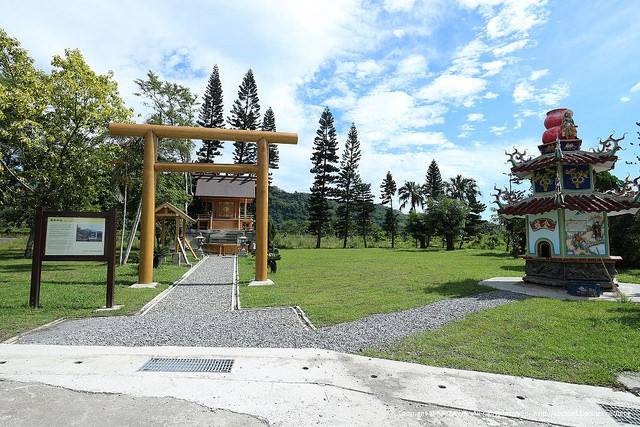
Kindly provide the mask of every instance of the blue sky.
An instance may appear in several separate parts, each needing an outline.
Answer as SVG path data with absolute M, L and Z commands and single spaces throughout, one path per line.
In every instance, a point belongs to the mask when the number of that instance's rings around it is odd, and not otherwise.
M 102 73 L 113 70 L 124 100 L 140 114 L 135 120 L 143 123 L 146 112 L 135 95 L 134 78 L 143 78 L 149 68 L 165 79 L 190 87 L 196 94 L 202 94 L 214 63 L 219 65 L 223 85 L 225 109 L 228 113 L 244 73 L 250 68 L 254 69 L 263 113 L 271 105 L 275 113 L 278 130 L 299 133 L 299 146 L 281 146 L 280 170 L 274 174 L 275 184 L 288 191 L 308 191 L 312 180 L 309 172 L 312 143 L 322 109 L 328 105 L 335 117 L 341 146 L 352 121 L 357 125 L 363 152 L 360 170 L 364 180 L 376 191 L 388 169 L 400 186 L 406 181 L 423 182 L 428 164 L 435 158 L 445 180 L 459 174 L 477 179 L 487 203 L 494 184 L 505 186 L 508 169 L 504 152 L 515 146 L 537 154 L 546 111 L 560 107 L 572 108 L 584 149 L 595 148 L 599 137 L 628 132 L 615 174 L 638 176 L 638 166 L 624 166 L 638 151 L 636 121 L 640 121 L 640 1 L 577 1 L 485 0 L 433 1 L 393 0 L 376 2 L 352 0 L 298 1 L 119 1 L 3 1 L 0 26 L 20 41 L 41 68 L 48 69 L 51 57 L 67 48 L 79 48 L 94 71 Z M 231 162 L 231 143 L 223 161 Z

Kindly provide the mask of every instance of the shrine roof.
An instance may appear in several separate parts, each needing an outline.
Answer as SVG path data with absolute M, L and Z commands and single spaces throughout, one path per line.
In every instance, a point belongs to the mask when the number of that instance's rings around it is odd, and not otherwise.
M 628 213 L 636 213 L 640 208 L 640 201 L 634 202 L 633 198 L 623 197 L 600 193 L 592 193 L 590 194 L 577 195 L 563 194 L 564 202 L 560 204 L 555 204 L 556 195 L 555 194 L 544 197 L 537 197 L 533 196 L 516 203 L 505 206 L 498 210 L 498 214 L 510 217 L 522 217 L 527 214 L 539 214 L 558 209 L 564 209 L 576 211 L 591 212 L 608 212 L 610 216 Z
M 175 219 L 180 218 L 191 223 L 195 223 L 196 221 L 184 212 L 169 202 L 164 202 L 155 209 L 155 216 L 156 220 L 163 218 L 171 218 Z
M 511 169 L 512 172 L 523 178 L 530 174 L 526 172 L 530 172 L 548 167 L 559 163 L 564 164 L 592 164 L 597 171 L 611 170 L 618 158 L 609 151 L 600 153 L 580 151 L 565 152 L 561 158 L 556 157 L 554 153 L 542 155 L 522 163 Z
M 197 178 L 195 196 L 200 197 L 235 198 L 248 199 L 255 199 L 256 178 L 251 176 L 219 175 L 202 175 Z

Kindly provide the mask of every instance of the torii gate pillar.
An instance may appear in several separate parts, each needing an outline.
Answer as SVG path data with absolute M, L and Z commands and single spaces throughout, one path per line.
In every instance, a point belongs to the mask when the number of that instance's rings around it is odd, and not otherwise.
M 268 143 L 297 144 L 297 134 L 293 133 L 235 130 L 168 126 L 112 123 L 109 128 L 112 135 L 138 137 L 145 137 L 143 170 L 141 234 L 140 241 L 140 261 L 138 283 L 133 286 L 140 287 L 153 287 L 157 284 L 153 280 L 153 257 L 155 226 L 155 173 L 164 171 L 169 172 L 206 172 L 229 173 L 251 173 L 257 175 L 256 214 L 256 240 L 255 279 L 250 285 L 273 284 L 267 277 L 268 239 Z M 258 147 L 258 164 L 169 163 L 156 162 L 158 138 L 178 138 L 256 142 Z

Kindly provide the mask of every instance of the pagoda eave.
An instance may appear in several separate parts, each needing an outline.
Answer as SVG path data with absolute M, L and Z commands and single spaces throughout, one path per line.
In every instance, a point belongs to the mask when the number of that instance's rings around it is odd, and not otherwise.
M 558 209 L 562 209 L 585 212 L 607 212 L 609 216 L 619 215 L 628 213 L 634 214 L 640 210 L 640 202 L 630 198 L 624 198 L 597 193 L 593 193 L 586 195 L 579 195 L 563 194 L 564 202 L 560 204 L 556 204 L 556 198 L 555 194 L 544 197 L 530 197 L 517 203 L 505 206 L 498 210 L 498 214 L 508 217 L 524 217 L 528 214 L 540 214 L 552 211 Z

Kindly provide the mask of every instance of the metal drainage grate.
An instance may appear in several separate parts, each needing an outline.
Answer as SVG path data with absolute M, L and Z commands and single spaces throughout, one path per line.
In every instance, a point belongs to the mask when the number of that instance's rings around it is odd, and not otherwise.
M 634 408 L 603 404 L 599 404 L 608 414 L 618 422 L 626 424 L 636 425 L 640 425 L 640 408 Z
M 141 367 L 138 371 L 155 372 L 199 372 L 228 373 L 231 371 L 234 361 L 233 359 L 187 359 L 165 358 L 152 358 Z

